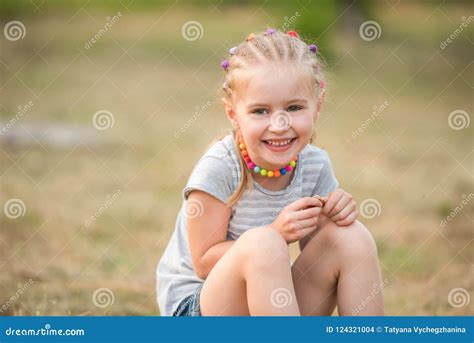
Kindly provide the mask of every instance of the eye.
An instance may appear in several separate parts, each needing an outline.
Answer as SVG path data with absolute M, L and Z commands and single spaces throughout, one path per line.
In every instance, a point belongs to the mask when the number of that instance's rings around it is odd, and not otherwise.
M 303 107 L 299 105 L 292 105 L 288 107 L 287 110 L 287 111 L 291 112 L 301 110 Z
M 268 114 L 270 112 L 267 109 L 263 108 L 258 108 L 252 111 L 253 114 L 262 115 Z

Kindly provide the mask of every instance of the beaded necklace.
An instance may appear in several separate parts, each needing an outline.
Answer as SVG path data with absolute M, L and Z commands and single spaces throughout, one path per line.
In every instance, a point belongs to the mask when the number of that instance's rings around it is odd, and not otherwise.
M 294 157 L 289 163 L 289 164 L 282 168 L 274 170 L 275 171 L 265 169 L 258 166 L 251 160 L 246 149 L 246 145 L 243 141 L 242 137 L 238 136 L 238 145 L 241 153 L 249 169 L 256 173 L 270 178 L 274 177 L 278 177 L 292 171 L 296 165 L 297 161 L 297 157 Z

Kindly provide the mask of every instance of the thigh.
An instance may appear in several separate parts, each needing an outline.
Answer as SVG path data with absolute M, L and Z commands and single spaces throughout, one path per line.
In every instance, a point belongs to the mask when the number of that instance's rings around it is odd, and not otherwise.
M 221 258 L 216 264 L 207 277 L 202 288 L 200 298 L 201 310 L 202 316 L 248 316 L 250 315 L 247 303 L 246 285 L 242 270 L 242 263 L 237 246 L 234 244 Z

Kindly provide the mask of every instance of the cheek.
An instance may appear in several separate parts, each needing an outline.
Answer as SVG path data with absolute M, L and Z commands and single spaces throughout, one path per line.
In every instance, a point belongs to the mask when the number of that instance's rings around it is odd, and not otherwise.
M 292 127 L 300 137 L 310 137 L 313 131 L 314 123 L 313 116 L 308 114 L 307 115 L 299 116 L 295 116 L 293 119 Z
M 258 146 L 263 135 L 265 131 L 266 126 L 258 121 L 242 120 L 240 123 L 240 131 L 246 144 L 249 151 L 251 152 L 255 150 Z

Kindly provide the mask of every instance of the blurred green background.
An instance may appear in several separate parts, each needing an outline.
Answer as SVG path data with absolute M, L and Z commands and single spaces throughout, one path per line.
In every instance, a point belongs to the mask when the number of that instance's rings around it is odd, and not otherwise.
M 359 204 L 375 204 L 375 214 L 367 212 L 359 218 L 371 231 L 377 242 L 385 284 L 385 302 L 387 315 L 472 315 L 473 263 L 473 126 L 470 121 L 473 110 L 473 45 L 472 2 L 442 1 L 136 1 L 11 1 L 1 2 L 0 111 L 0 205 L 0 314 L 11 315 L 157 315 L 154 269 L 171 235 L 181 203 L 181 191 L 192 168 L 212 140 L 230 130 L 219 99 L 223 75 L 218 63 L 228 55 L 228 49 L 242 41 L 251 32 L 273 27 L 286 30 L 296 29 L 306 41 L 316 43 L 327 62 L 328 97 L 316 128 L 316 145 L 328 150 L 341 187 L 352 193 Z M 103 290 L 105 300 L 97 299 Z

